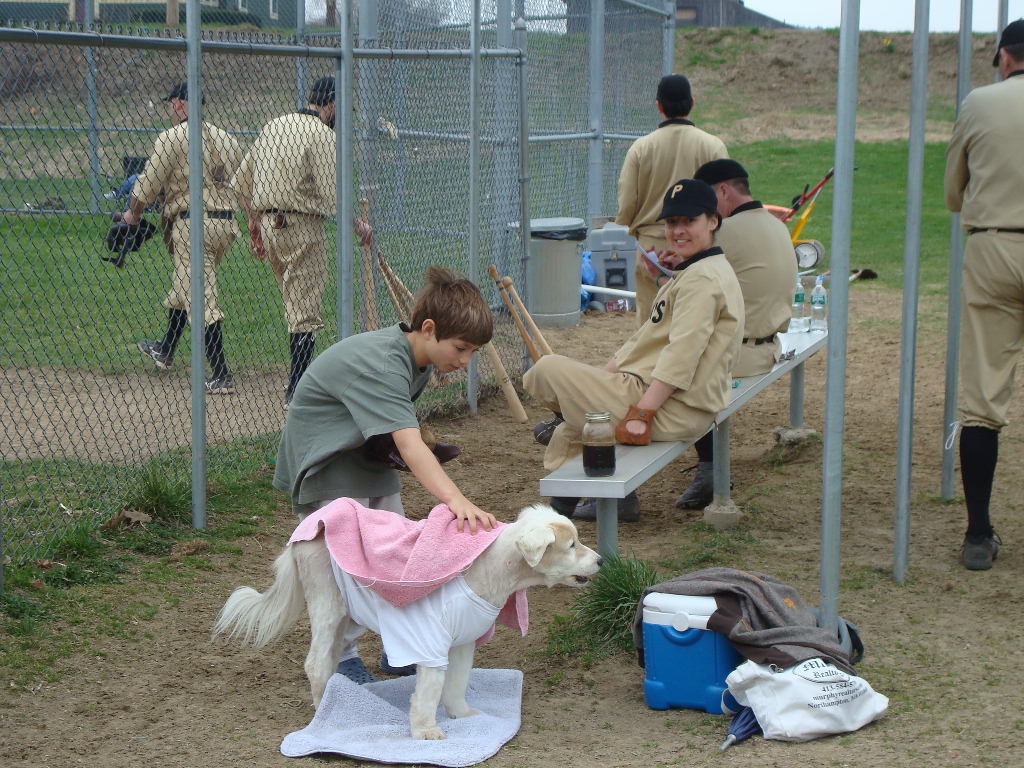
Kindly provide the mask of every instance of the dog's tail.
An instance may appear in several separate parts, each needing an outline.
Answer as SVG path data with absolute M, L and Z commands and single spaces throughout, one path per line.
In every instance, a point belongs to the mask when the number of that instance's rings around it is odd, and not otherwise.
M 304 597 L 291 546 L 287 546 L 275 562 L 275 581 L 263 594 L 247 586 L 237 588 L 230 596 L 222 609 L 212 630 L 212 637 L 226 633 L 230 639 L 240 639 L 243 645 L 261 648 L 277 640 L 295 624 L 301 615 L 304 607 Z

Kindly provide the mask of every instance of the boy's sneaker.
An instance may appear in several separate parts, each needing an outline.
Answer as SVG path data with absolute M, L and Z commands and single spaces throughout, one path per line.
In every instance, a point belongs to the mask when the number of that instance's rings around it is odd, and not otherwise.
M 205 382 L 205 386 L 207 394 L 226 394 L 235 392 L 232 374 L 226 374 L 222 376 L 209 379 Z
M 165 353 L 160 342 L 145 339 L 138 342 L 137 345 L 140 351 L 155 362 L 157 368 L 163 370 L 168 370 L 172 368 L 173 360 L 173 355 Z
M 999 546 L 1001 542 L 997 534 L 993 531 L 992 535 L 972 542 L 966 535 L 961 550 L 961 561 L 964 567 L 969 570 L 987 570 L 991 568 L 994 560 L 998 558 Z
M 389 662 L 386 653 L 382 650 L 379 661 L 379 666 L 381 671 L 386 674 L 396 676 L 408 676 L 416 674 L 417 666 L 413 664 L 402 666 L 392 666 Z
M 340 661 L 336 667 L 336 673 L 341 674 L 360 685 L 364 685 L 372 682 L 376 682 L 377 678 L 366 668 L 361 659 L 357 657 Z

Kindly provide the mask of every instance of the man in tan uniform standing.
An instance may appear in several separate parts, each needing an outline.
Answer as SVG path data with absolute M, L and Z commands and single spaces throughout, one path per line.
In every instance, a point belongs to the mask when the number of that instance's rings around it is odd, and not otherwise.
M 998 454 L 999 433 L 1008 422 L 1006 416 L 1024 336 L 1024 128 L 1024 20 L 1016 20 L 1003 29 L 993 63 L 998 69 L 1003 81 L 973 90 L 962 103 L 948 148 L 944 185 L 947 208 L 961 214 L 961 223 L 967 233 L 963 272 L 960 362 L 959 446 L 963 488 L 967 509 L 967 528 L 961 552 L 961 563 L 969 570 L 988 570 L 998 555 L 1000 543 L 989 518 L 989 504 Z
M 720 223 L 714 191 L 706 183 L 685 178 L 669 185 L 660 215 L 670 249 L 659 254 L 660 263 L 673 272 L 672 278 L 658 273 L 660 286 L 648 318 L 601 369 L 558 355 L 543 355 L 523 377 L 524 387 L 533 397 L 556 413 L 550 433 L 534 436 L 545 445 L 544 468 L 552 471 L 581 451 L 581 432 L 587 411 L 607 411 L 617 423 L 616 441 L 627 444 L 646 444 L 653 440 L 691 440 L 707 432 L 718 412 L 728 404 L 733 364 L 740 347 L 744 324 L 743 299 L 737 279 L 720 248 L 714 245 L 714 235 Z M 552 506 L 560 512 L 578 519 L 593 519 L 596 505 L 576 508 L 576 499 L 552 498 Z M 620 520 L 631 521 L 638 518 L 638 502 L 632 493 L 619 504 Z
M 162 225 L 165 240 L 174 262 L 172 286 L 163 304 L 169 311 L 167 332 L 161 341 L 141 340 L 138 348 L 162 370 L 172 366 L 175 349 L 189 317 L 191 296 L 190 281 L 189 228 L 195 222 L 202 222 L 204 239 L 205 352 L 212 371 L 205 388 L 210 395 L 234 392 L 233 379 L 225 363 L 221 326 L 223 315 L 217 300 L 216 269 L 226 252 L 240 233 L 235 219 L 236 197 L 228 182 L 243 156 L 237 141 L 226 132 L 207 122 L 202 122 L 203 152 L 203 212 L 189 211 L 188 114 L 187 83 L 181 82 L 164 99 L 169 103 L 172 127 L 159 134 L 150 157 L 134 186 L 128 207 L 121 217 L 127 224 L 137 224 L 145 207 L 162 198 Z
M 791 316 L 793 288 L 796 278 L 797 264 L 789 232 L 784 224 L 751 196 L 747 172 L 740 163 L 731 159 L 717 159 L 702 165 L 694 177 L 708 183 L 716 192 L 719 213 L 724 219 L 716 240 L 736 274 L 743 294 L 745 310 L 744 338 L 732 374 L 734 379 L 768 372 L 778 360 L 781 346 L 776 334 L 787 330 Z M 702 509 L 713 501 L 713 433 L 708 433 L 695 443 L 698 460 L 697 472 L 693 481 L 676 500 L 676 507 L 683 509 Z
M 694 103 L 690 83 L 685 76 L 674 74 L 662 77 L 657 88 L 656 105 L 659 113 L 664 119 L 656 130 L 635 141 L 628 151 L 619 175 L 617 224 L 626 226 L 642 250 L 659 252 L 668 249 L 663 227 L 658 218 L 666 190 L 676 179 L 691 178 L 699 167 L 710 160 L 728 157 L 726 146 L 720 139 L 697 128 L 688 118 Z M 637 320 L 641 325 L 650 314 L 652 300 L 657 290 L 653 277 L 643 264 L 644 257 L 638 253 L 635 276 Z
M 281 292 L 290 340 L 290 371 L 284 397 L 285 408 L 290 403 L 296 384 L 312 359 L 316 331 L 322 328 L 321 303 L 327 280 L 327 257 L 324 228 L 327 217 L 333 216 L 336 206 L 336 158 L 334 125 L 336 109 L 334 79 L 326 76 L 313 83 L 308 99 L 308 108 L 276 118 L 265 125 L 231 181 L 248 215 L 253 257 L 269 263 Z M 355 218 L 355 227 L 363 245 L 370 242 L 373 233 L 365 222 Z

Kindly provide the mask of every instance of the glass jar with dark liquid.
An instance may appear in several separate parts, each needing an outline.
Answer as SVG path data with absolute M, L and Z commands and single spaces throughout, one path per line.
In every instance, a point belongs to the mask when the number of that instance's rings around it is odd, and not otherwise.
M 582 430 L 583 469 L 586 475 L 592 477 L 602 477 L 614 474 L 616 465 L 615 458 L 615 438 L 610 413 L 606 412 L 589 412 L 585 414 L 586 421 Z

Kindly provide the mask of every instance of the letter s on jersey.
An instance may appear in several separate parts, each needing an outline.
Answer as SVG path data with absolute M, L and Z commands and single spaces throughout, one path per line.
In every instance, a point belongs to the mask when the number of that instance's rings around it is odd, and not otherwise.
M 650 318 L 652 323 L 658 323 L 664 319 L 664 310 L 667 304 L 667 301 L 663 299 L 655 304 Z

